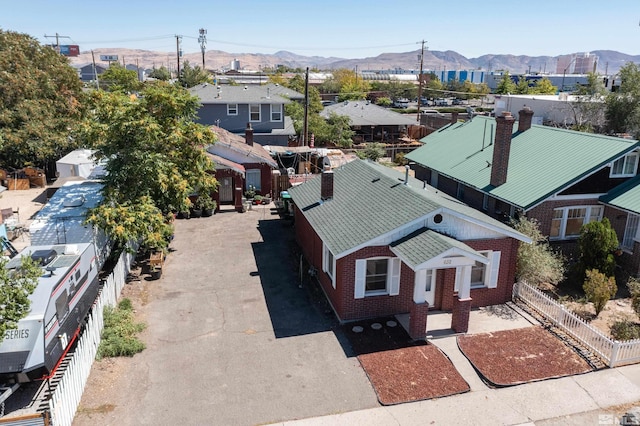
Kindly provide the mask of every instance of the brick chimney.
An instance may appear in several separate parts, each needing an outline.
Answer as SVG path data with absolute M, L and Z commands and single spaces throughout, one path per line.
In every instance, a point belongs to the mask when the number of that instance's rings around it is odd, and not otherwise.
M 245 130 L 245 136 L 246 144 L 250 146 L 253 146 L 253 141 L 254 143 L 253 136 L 254 132 L 251 126 L 251 123 L 247 123 L 247 127 Z
M 518 132 L 523 132 L 531 128 L 532 118 L 534 113 L 529 107 L 525 106 L 519 111 Z
M 458 118 L 459 114 L 458 112 L 452 112 L 451 114 L 451 118 L 450 123 L 452 124 L 456 124 L 458 122 Z
M 327 201 L 333 199 L 334 185 L 334 174 L 329 165 L 325 165 L 322 173 L 321 174 L 321 201 Z
M 502 116 L 496 117 L 496 130 L 494 142 L 492 163 L 491 164 L 491 171 L 490 184 L 497 187 L 505 183 L 507 179 L 507 175 L 510 151 L 510 147 L 512 138 L 513 124 L 515 120 L 508 111 L 503 111 Z

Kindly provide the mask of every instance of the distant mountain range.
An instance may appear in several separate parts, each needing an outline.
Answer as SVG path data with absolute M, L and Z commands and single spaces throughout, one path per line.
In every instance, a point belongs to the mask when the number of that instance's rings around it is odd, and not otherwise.
M 303 68 L 307 67 L 328 70 L 342 68 L 365 70 L 419 69 L 419 50 L 401 53 L 383 53 L 377 56 L 357 59 L 349 59 L 333 57 L 305 56 L 286 51 L 280 51 L 274 54 L 231 53 L 215 50 L 210 50 L 205 52 L 205 64 L 207 69 L 228 69 L 232 60 L 239 60 L 241 68 L 253 70 L 280 65 L 284 65 L 294 68 Z M 535 56 L 499 54 L 489 54 L 474 58 L 468 58 L 453 51 L 429 51 L 425 51 L 423 69 L 436 71 L 464 69 L 499 70 L 507 70 L 511 73 L 540 72 L 555 73 L 558 56 Z M 164 66 L 175 70 L 177 63 L 176 52 L 161 52 L 142 50 L 114 48 L 101 48 L 93 51 L 97 62 L 101 55 L 118 55 L 119 61 L 145 68 L 159 67 Z M 609 50 L 598 50 L 589 52 L 599 57 L 597 71 L 602 74 L 615 74 L 626 62 L 640 62 L 640 57 Z M 189 53 L 180 58 L 181 63 L 188 61 L 193 65 L 202 65 L 202 53 Z M 71 64 L 82 65 L 92 62 L 91 52 L 82 52 L 78 57 L 70 58 Z

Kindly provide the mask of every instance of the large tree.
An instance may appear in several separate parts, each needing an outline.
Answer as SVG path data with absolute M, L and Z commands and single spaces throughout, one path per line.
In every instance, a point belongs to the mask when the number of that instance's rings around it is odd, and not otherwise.
M 204 194 L 216 190 L 217 182 L 211 174 L 213 166 L 204 149 L 215 140 L 215 135 L 208 128 L 193 122 L 200 101 L 180 87 L 161 82 L 145 86 L 138 98 L 132 98 L 122 93 L 97 91 L 91 95 L 91 113 L 82 125 L 82 139 L 95 149 L 97 158 L 107 160 L 104 193 L 106 202 L 89 216 L 90 222 L 99 225 L 120 242 L 125 242 L 136 235 L 150 245 L 163 243 L 160 237 L 168 232 L 160 220 L 168 213 L 187 210 L 190 206 L 189 195 Z M 140 217 L 145 217 L 150 226 L 140 226 Z
M 516 92 L 517 86 L 513 81 L 508 71 L 506 71 L 502 76 L 502 78 L 498 84 L 495 90 L 495 94 L 511 94 Z
M 26 316 L 30 309 L 30 302 L 28 298 L 33 292 L 37 285 L 39 277 L 42 275 L 42 269 L 28 256 L 21 257 L 21 266 L 15 269 L 9 270 L 5 267 L 9 261 L 5 258 L 0 258 L 0 344 L 4 338 L 7 331 L 17 328 L 18 321 Z
M 70 66 L 67 59 L 56 52 L 53 48 L 41 45 L 33 38 L 25 34 L 0 30 L 0 168 L 20 168 L 27 164 L 31 164 L 41 167 L 54 164 L 55 161 L 77 147 L 76 141 L 69 137 L 70 131 L 81 117 L 80 99 L 82 86 L 76 70 Z
M 116 62 L 110 64 L 109 68 L 102 73 L 99 79 L 100 87 L 106 90 L 110 91 L 128 93 L 136 92 L 142 88 L 142 84 L 139 80 L 137 72 L 133 70 L 130 70 Z
M 586 85 L 578 85 L 574 93 L 573 101 L 568 102 L 573 114 L 574 122 L 573 129 L 590 133 L 601 129 L 604 124 L 605 116 L 605 105 L 604 100 L 607 92 L 601 77 L 594 73 L 589 73 L 588 77 L 588 81 Z
M 186 88 L 190 88 L 195 86 L 199 84 L 207 82 L 211 80 L 209 73 L 201 68 L 200 66 L 196 66 L 192 67 L 188 61 L 185 61 L 179 75 L 178 80 L 180 85 Z
M 619 73 L 621 80 L 621 84 L 617 91 L 610 93 L 606 98 L 606 110 L 605 115 L 607 122 L 607 128 L 609 132 L 616 133 L 631 133 L 635 139 L 640 138 L 640 68 L 635 63 L 628 63 L 620 69 Z

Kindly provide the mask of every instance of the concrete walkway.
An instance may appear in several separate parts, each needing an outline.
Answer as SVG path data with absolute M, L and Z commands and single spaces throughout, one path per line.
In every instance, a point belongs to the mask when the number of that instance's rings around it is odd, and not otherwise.
M 446 331 L 450 324 L 450 314 L 433 313 L 429 315 L 428 330 L 441 337 L 428 339 L 447 355 L 470 386 L 471 392 L 455 396 L 375 408 L 276 424 L 286 426 L 321 426 L 354 424 L 381 425 L 448 425 L 452 424 L 467 425 L 578 425 L 619 424 L 618 413 L 614 407 L 627 404 L 640 403 L 640 365 L 633 365 L 573 376 L 496 389 L 487 387 L 458 348 L 455 335 Z M 537 324 L 534 319 L 517 311 L 517 307 L 509 305 L 472 311 L 471 334 L 532 326 Z

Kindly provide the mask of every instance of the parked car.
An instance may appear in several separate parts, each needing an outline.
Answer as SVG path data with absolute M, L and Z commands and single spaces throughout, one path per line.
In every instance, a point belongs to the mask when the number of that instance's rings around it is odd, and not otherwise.
M 395 108 L 408 108 L 409 102 L 409 100 L 404 98 L 398 98 L 400 99 L 396 99 L 393 104 Z
M 441 98 L 439 98 L 435 100 L 435 106 L 447 106 L 449 105 L 447 99 Z
M 462 99 L 457 99 L 457 98 L 452 101 L 452 105 L 463 105 L 464 103 Z

